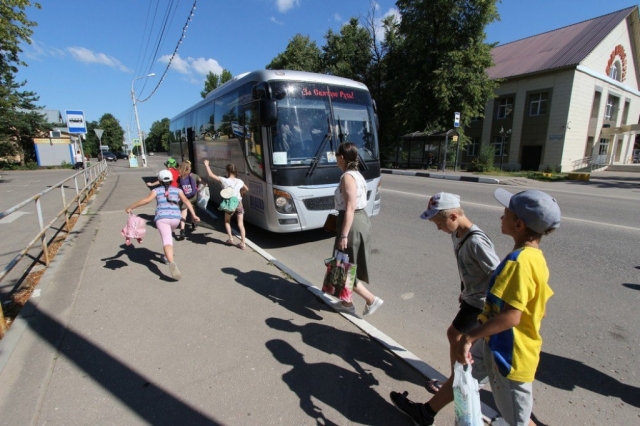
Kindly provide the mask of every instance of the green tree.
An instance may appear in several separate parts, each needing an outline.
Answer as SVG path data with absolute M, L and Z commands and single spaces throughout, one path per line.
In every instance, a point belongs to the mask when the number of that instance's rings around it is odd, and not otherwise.
M 329 29 L 325 35 L 326 43 L 322 48 L 323 52 L 322 58 L 324 70 L 327 73 L 363 82 L 368 85 L 370 78 L 370 67 L 373 59 L 372 50 L 373 42 L 370 34 L 368 30 L 360 25 L 358 18 L 352 17 L 348 24 L 342 26 L 338 34 Z
M 99 152 L 99 141 L 95 133 L 95 129 L 99 129 L 100 127 L 97 121 L 93 121 L 89 122 L 86 122 L 87 130 L 86 138 L 83 142 L 83 146 L 84 154 L 90 157 L 96 157 Z
M 170 149 L 169 129 L 170 123 L 170 118 L 163 118 L 162 120 L 153 122 L 149 133 L 146 139 L 146 147 L 149 152 L 168 152 Z
M 322 72 L 321 60 L 322 52 L 317 46 L 315 42 L 310 41 L 310 37 L 296 34 L 290 40 L 284 52 L 277 55 L 265 68 L 274 70 L 281 69 L 314 72 Z
M 109 146 L 109 149 L 113 152 L 122 151 L 124 140 L 124 131 L 120 125 L 119 121 L 110 113 L 104 113 L 97 123 L 96 121 L 87 122 L 87 132 L 86 139 L 83 143 L 83 148 L 86 154 L 95 157 L 99 152 L 99 145 L 100 141 L 95 134 L 95 129 L 103 129 L 101 140 L 102 145 Z
M 495 0 L 398 0 L 396 4 L 402 16 L 399 27 L 402 49 L 394 53 L 392 60 L 401 66 L 396 68 L 396 74 L 390 84 L 392 89 L 404 95 L 397 105 L 397 117 L 406 131 L 417 130 L 444 130 L 452 127 L 454 112 L 461 112 L 461 127 L 467 125 L 472 117 L 481 116 L 488 100 L 493 96 L 498 83 L 489 79 L 485 70 L 492 65 L 491 49 L 493 45 L 484 43 L 486 26 L 499 18 Z
M 212 73 L 211 71 L 207 74 L 204 87 L 204 90 L 200 92 L 201 97 L 204 99 L 207 95 L 210 92 L 226 82 L 232 79 L 233 77 L 230 71 L 224 68 L 220 75 Z
M 28 66 L 20 57 L 21 52 L 20 42 L 31 43 L 32 28 L 38 24 L 28 19 L 25 10 L 29 7 L 41 8 L 40 4 L 25 0 L 3 0 L 0 4 L 0 151 L 7 155 L 19 155 L 22 165 L 27 160 L 35 160 L 33 137 L 38 136 L 52 128 L 46 121 L 43 114 L 38 113 L 35 103 L 40 98 L 33 92 L 21 89 L 26 85 L 26 81 L 18 82 L 15 78 L 19 66 Z

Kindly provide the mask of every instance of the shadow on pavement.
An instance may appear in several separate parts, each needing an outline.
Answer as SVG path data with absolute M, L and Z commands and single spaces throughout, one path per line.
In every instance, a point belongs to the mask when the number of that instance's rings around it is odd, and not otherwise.
M 322 362 L 316 363 L 307 363 L 302 355 L 288 343 L 282 340 L 275 339 L 266 342 L 265 346 L 270 350 L 276 360 L 282 364 L 292 366 L 291 370 L 282 375 L 282 379 L 297 396 L 300 400 L 300 406 L 307 415 L 316 420 L 316 425 L 335 425 L 339 424 L 330 420 L 314 402 L 314 400 L 320 401 L 334 409 L 351 422 L 359 424 L 373 425 L 408 424 L 408 419 L 393 406 L 378 394 L 371 386 L 377 385 L 377 380 L 370 374 L 362 375 L 332 364 Z
M 122 257 L 128 258 L 131 262 L 139 264 L 147 268 L 156 275 L 163 281 L 172 282 L 176 281 L 161 271 L 158 265 L 160 264 L 164 266 L 161 252 L 155 252 L 145 247 L 135 246 L 136 242 L 132 242 L 132 246 L 127 246 L 124 244 L 120 245 L 121 250 L 113 256 L 101 259 L 105 263 L 104 267 L 113 270 L 128 266 L 128 265 L 124 260 L 118 260 Z
M 426 381 L 418 374 L 408 374 L 404 364 L 397 357 L 374 341 L 367 335 L 340 330 L 320 323 L 309 323 L 302 325 L 297 325 L 288 320 L 277 318 L 267 318 L 265 322 L 270 328 L 291 333 L 300 333 L 303 342 L 309 346 L 326 353 L 338 356 L 350 365 L 363 377 L 372 374 L 360 366 L 360 362 L 383 371 L 390 377 L 402 381 L 408 381 L 422 387 Z M 377 383 L 377 379 L 371 379 Z
M 156 425 L 197 424 L 220 425 L 221 423 L 182 401 L 170 392 L 152 383 L 144 376 L 133 370 L 84 337 L 63 325 L 36 307 L 30 301 L 26 303 L 33 309 L 36 320 L 26 322 L 43 340 L 56 349 L 57 353 L 69 360 L 82 370 L 97 383 L 148 423 Z
M 580 387 L 596 394 L 618 398 L 630 405 L 640 408 L 640 389 L 621 382 L 579 361 L 547 353 L 542 351 L 540 361 L 536 376 L 536 380 L 557 388 L 570 391 L 576 387 Z
M 296 314 L 312 320 L 320 320 L 324 319 L 315 311 L 328 311 L 329 309 L 306 290 L 298 284 L 272 274 L 259 271 L 255 271 L 243 272 L 235 268 L 227 267 L 221 269 L 222 272 L 236 277 L 236 282 L 252 290 L 258 294 L 266 298 L 288 310 Z
M 623 282 L 623 286 L 633 290 L 640 290 L 640 284 L 624 283 Z

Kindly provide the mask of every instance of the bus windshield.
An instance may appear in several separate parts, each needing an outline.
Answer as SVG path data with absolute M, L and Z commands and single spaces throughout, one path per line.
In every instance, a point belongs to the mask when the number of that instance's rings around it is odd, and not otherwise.
M 318 164 L 336 163 L 334 152 L 339 144 L 345 142 L 353 142 L 358 148 L 362 161 L 378 161 L 378 143 L 374 123 L 374 113 L 369 93 L 365 90 L 321 84 L 289 82 L 271 82 L 273 96 L 278 100 L 278 122 L 273 132 L 273 153 L 272 164 L 276 166 L 292 166 L 310 164 L 318 157 Z

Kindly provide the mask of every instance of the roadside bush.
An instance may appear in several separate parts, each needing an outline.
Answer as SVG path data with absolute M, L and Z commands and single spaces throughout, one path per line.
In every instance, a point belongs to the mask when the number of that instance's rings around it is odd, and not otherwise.
M 495 152 L 493 146 L 489 145 L 482 145 L 478 154 L 472 161 L 470 168 L 470 171 L 485 172 L 491 172 L 495 170 L 494 165 L 493 167 Z

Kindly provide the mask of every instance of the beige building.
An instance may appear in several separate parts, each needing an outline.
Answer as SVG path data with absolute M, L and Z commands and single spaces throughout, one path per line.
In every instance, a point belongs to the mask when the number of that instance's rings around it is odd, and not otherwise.
M 638 8 L 635 6 L 603 16 L 545 33 L 495 47 L 492 52 L 495 65 L 487 70 L 489 77 L 502 80 L 495 97 L 488 103 L 483 119 L 474 120 L 465 132 L 472 140 L 461 157 L 461 163 L 470 163 L 478 153 L 481 145 L 491 144 L 496 152 L 495 164 L 509 170 L 553 170 L 566 172 L 581 168 L 588 163 L 609 164 L 628 164 L 634 161 L 635 134 L 640 132 L 640 67 L 640 26 Z

